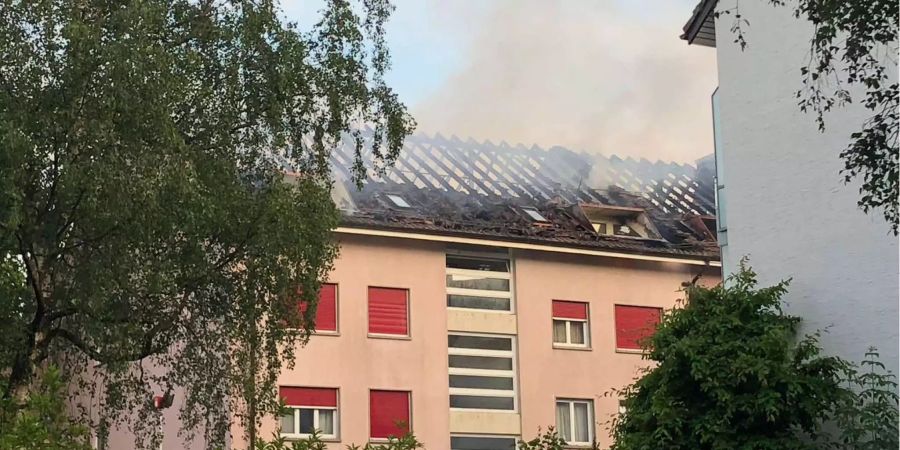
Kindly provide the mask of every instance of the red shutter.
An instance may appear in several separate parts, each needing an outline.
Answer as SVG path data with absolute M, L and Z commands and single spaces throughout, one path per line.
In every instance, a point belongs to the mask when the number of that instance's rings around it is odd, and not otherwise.
M 322 284 L 320 289 L 315 321 L 315 330 L 320 331 L 337 331 L 337 284 Z M 299 306 L 301 314 L 305 313 L 308 306 L 305 302 L 301 302 Z
M 337 309 L 337 285 L 333 284 L 322 284 L 319 295 L 319 302 L 316 314 L 316 325 L 315 329 L 319 331 L 337 331 Z
M 323 388 L 297 387 L 291 387 L 281 386 L 279 389 L 279 394 L 287 406 L 306 406 L 337 407 L 337 389 Z
M 371 390 L 370 395 L 370 438 L 383 439 L 393 436 L 400 437 L 409 431 L 410 417 L 410 393 L 405 391 L 385 391 Z
M 620 349 L 641 349 L 642 340 L 646 337 L 652 335 L 656 326 L 660 322 L 662 308 L 615 305 L 615 311 L 616 333 L 616 347 Z
M 379 334 L 408 335 L 408 321 L 407 312 L 408 291 L 405 289 L 383 288 L 369 287 L 368 292 L 368 309 L 369 333 Z
M 553 318 L 572 319 L 587 320 L 587 314 L 588 310 L 587 303 L 579 302 L 564 301 L 554 300 L 552 306 L 552 312 Z

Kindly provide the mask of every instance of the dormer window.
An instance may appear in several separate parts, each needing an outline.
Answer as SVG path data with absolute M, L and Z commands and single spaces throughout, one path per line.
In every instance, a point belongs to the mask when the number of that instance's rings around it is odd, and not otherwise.
M 402 208 L 411 208 L 411 205 L 402 197 L 398 195 L 392 194 L 388 194 L 387 197 L 391 202 L 395 206 Z
M 528 217 L 537 222 L 549 222 L 549 220 L 544 217 L 538 210 L 532 207 L 523 207 L 522 210 Z
M 642 237 L 646 238 L 652 237 L 656 234 L 646 217 L 643 208 L 626 207 L 592 204 L 580 204 L 581 208 L 597 235 L 612 236 Z

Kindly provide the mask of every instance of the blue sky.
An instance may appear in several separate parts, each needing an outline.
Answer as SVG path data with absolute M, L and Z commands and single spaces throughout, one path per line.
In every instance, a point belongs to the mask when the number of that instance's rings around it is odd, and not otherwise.
M 715 53 L 712 49 L 689 47 L 677 37 L 697 0 L 397 0 L 395 13 L 388 25 L 388 42 L 394 63 L 387 79 L 419 121 L 421 131 L 548 147 L 558 145 L 589 152 L 688 162 L 712 152 L 712 139 L 709 115 L 709 97 L 716 85 Z M 322 0 L 289 0 L 283 3 L 285 17 L 307 28 L 315 22 Z

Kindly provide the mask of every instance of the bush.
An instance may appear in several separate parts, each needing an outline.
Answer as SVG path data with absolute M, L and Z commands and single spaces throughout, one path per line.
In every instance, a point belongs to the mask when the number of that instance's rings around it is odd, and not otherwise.
M 870 370 L 862 373 L 841 358 L 822 356 L 817 334 L 798 337 L 799 318 L 786 315 L 781 309 L 781 298 L 786 293 L 787 282 L 758 289 L 755 273 L 742 264 L 741 270 L 722 285 L 712 288 L 690 287 L 685 305 L 666 314 L 654 335 L 646 343 L 646 358 L 658 363 L 632 385 L 620 392 L 626 411 L 613 420 L 614 450 L 627 450 L 664 448 L 676 450 L 733 449 L 897 449 L 897 403 L 896 384 L 891 376 L 873 370 L 882 366 L 870 358 L 864 363 Z M 835 427 L 839 430 L 837 440 L 830 435 Z
M 24 405 L 16 405 L 10 400 L 3 400 L 0 404 L 0 423 L 4 424 L 4 428 L 0 434 L 0 449 L 31 450 L 91 450 L 90 442 L 90 434 L 87 427 L 70 419 L 66 413 L 65 392 L 66 384 L 56 367 L 51 366 L 42 375 L 39 385 Z

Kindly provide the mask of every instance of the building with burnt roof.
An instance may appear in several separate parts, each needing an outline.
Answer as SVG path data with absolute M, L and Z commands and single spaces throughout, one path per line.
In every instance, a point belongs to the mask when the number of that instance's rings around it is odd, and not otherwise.
M 705 161 L 696 166 L 582 154 L 556 147 L 549 150 L 417 134 L 408 139 L 396 163 L 381 175 L 371 165 L 371 155 L 363 155 L 368 174 L 358 188 L 352 177 L 353 147 L 349 142 L 332 155 L 335 180 L 334 197 L 344 216 L 336 234 L 342 251 L 320 296 L 316 332 L 305 347 L 297 348 L 298 368 L 282 373 L 279 392 L 292 412 L 279 420 L 266 423 L 262 435 L 278 431 L 287 438 L 301 437 L 317 428 L 334 448 L 383 439 L 410 427 L 428 449 L 480 450 L 513 449 L 516 440 L 554 425 L 572 445 L 610 444 L 606 424 L 619 405 L 614 395 L 603 395 L 630 382 L 643 365 L 639 341 L 650 332 L 664 309 L 674 307 L 685 282 L 717 283 L 720 279 L 712 172 Z

